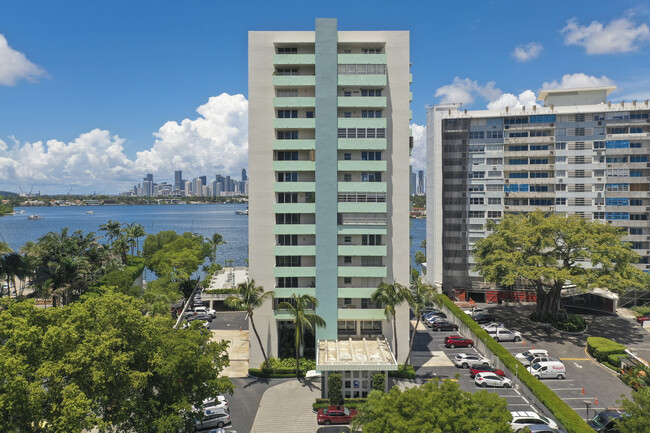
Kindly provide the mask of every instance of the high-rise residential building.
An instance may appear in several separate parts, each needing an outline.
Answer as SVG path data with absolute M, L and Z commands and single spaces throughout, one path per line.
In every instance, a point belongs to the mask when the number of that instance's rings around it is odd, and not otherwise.
M 424 171 L 419 169 L 418 174 L 418 175 L 417 195 L 424 195 L 425 193 L 424 175 Z
M 247 172 L 245 168 L 242 168 L 241 181 L 244 182 L 248 179 L 247 174 Z
M 412 167 L 409 167 L 409 195 L 414 196 L 412 195 L 416 195 L 416 191 L 417 181 L 416 173 L 412 171 Z
M 326 350 L 331 340 L 360 341 L 364 337 L 375 346 L 379 338 L 393 347 L 395 337 L 399 341 L 397 359 L 403 362 L 408 350 L 408 307 L 404 304 L 397 308 L 397 337 L 382 307 L 369 301 L 380 282 L 409 284 L 409 131 L 410 109 L 409 33 L 405 31 L 338 31 L 336 19 L 316 19 L 315 31 L 249 32 L 249 168 L 254 175 L 250 179 L 249 252 L 250 276 L 267 290 L 275 290 L 275 299 L 255 312 L 255 322 L 268 356 L 279 356 L 282 345 L 293 340 L 291 316 L 276 307 L 294 294 L 310 294 L 318 298 L 316 313 L 326 320 L 327 326 L 317 328 L 315 337 L 307 335 L 305 351 Z M 344 386 L 344 396 L 361 396 L 368 392 L 369 380 L 366 372 L 361 374 L 356 391 Z M 263 357 L 257 344 L 251 344 L 251 365 L 259 365 Z
M 538 95 L 544 106 L 478 111 L 460 111 L 456 105 L 437 105 L 428 111 L 427 132 L 427 201 L 428 205 L 427 236 L 428 277 L 431 283 L 440 283 L 444 289 L 474 289 L 487 287 L 472 268 L 473 263 L 470 251 L 476 242 L 488 235 L 485 225 L 488 220 L 498 221 L 506 214 L 540 210 L 581 216 L 624 228 L 629 233 L 625 238 L 642 257 L 638 267 L 650 273 L 650 164 L 650 130 L 648 101 L 611 103 L 606 98 L 615 87 L 593 88 L 545 90 Z
M 174 190 L 182 190 L 183 188 L 182 170 L 176 170 L 175 173 L 175 179 L 174 186 Z
M 202 186 L 203 186 L 202 179 L 201 177 L 198 177 L 193 180 L 192 191 L 194 196 L 201 196 L 203 191 Z

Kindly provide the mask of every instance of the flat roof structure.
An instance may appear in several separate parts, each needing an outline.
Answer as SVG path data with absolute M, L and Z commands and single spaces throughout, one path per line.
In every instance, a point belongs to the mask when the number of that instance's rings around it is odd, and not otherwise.
M 316 355 L 316 370 L 321 371 L 397 371 L 398 365 L 392 352 L 386 340 L 382 338 L 372 339 L 354 339 L 350 338 L 343 340 L 319 340 Z

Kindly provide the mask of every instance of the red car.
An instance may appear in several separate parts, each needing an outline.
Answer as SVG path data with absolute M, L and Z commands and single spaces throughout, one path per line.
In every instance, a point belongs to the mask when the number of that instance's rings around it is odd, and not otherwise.
M 470 377 L 473 378 L 479 373 L 484 372 L 489 372 L 505 378 L 505 374 L 502 370 L 486 365 L 475 364 L 475 365 L 470 366 Z
M 646 316 L 638 316 L 636 319 L 639 324 L 643 325 L 646 320 L 650 320 L 650 316 L 648 315 L 644 315 Z
M 474 344 L 473 340 L 464 338 L 464 337 L 457 335 L 453 335 L 445 337 L 444 344 L 447 347 L 453 348 L 458 347 L 467 347 L 471 348 Z
M 328 406 L 328 408 L 323 408 L 318 410 L 317 416 L 317 420 L 318 424 L 323 424 L 327 425 L 332 424 L 346 424 L 350 423 L 353 417 L 357 415 L 358 411 L 355 409 L 349 409 L 343 406 Z

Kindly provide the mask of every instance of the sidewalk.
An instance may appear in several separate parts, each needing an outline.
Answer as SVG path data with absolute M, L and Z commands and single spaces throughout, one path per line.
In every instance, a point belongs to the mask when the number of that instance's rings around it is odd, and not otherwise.
M 216 341 L 225 340 L 229 341 L 228 353 L 230 364 L 221 374 L 229 377 L 247 377 L 249 365 L 249 331 L 245 330 L 212 330 L 211 341 Z

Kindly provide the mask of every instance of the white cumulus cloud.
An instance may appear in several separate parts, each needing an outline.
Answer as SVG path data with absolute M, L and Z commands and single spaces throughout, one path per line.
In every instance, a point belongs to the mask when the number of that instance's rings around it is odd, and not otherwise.
M 411 152 L 410 163 L 414 172 L 421 170 L 426 171 L 426 125 L 420 125 L 413 123 L 410 126 L 412 131 L 413 139 L 413 148 Z
M 11 48 L 8 43 L 4 35 L 0 34 L 0 85 L 13 86 L 19 79 L 26 79 L 30 81 L 34 81 L 38 78 L 47 75 L 43 69 L 29 61 L 24 54 Z
M 650 30 L 647 24 L 641 24 L 637 26 L 634 22 L 624 16 L 623 18 L 615 19 L 605 25 L 598 21 L 592 21 L 589 25 L 585 26 L 579 24 L 576 18 L 571 19 L 567 21 L 567 25 L 561 31 L 564 35 L 564 41 L 566 45 L 576 45 L 584 47 L 587 53 L 591 55 L 598 54 L 614 54 L 635 51 L 642 45 L 647 46 L 650 39 Z
M 614 81 L 604 75 L 600 77 L 588 75 L 583 73 L 576 73 L 572 74 L 564 74 L 560 82 L 555 80 L 550 82 L 544 82 L 541 89 L 558 89 L 573 88 L 596 87 L 607 86 L 614 85 Z
M 516 47 L 513 52 L 512 55 L 517 61 L 522 62 L 528 61 L 537 58 L 541 53 L 543 49 L 542 43 L 532 42 L 524 46 L 521 45 Z
M 241 169 L 247 167 L 248 133 L 248 102 L 243 95 L 224 94 L 209 98 L 207 103 L 197 108 L 199 116 L 194 119 L 185 119 L 180 122 L 168 121 L 154 134 L 155 140 L 151 148 L 137 153 L 134 160 L 129 159 L 124 152 L 125 139 L 106 130 L 94 129 L 67 143 L 55 139 L 32 142 L 22 142 L 12 136 L 9 144 L 0 140 L 0 183 L 6 190 L 17 190 L 19 185 L 34 185 L 45 193 L 67 192 L 70 186 L 81 186 L 84 192 L 96 191 L 110 194 L 125 190 L 142 179 L 146 173 L 154 173 L 156 181 L 173 181 L 173 171 L 180 169 L 189 177 L 203 175 L 211 177 L 218 173 L 240 177 Z
M 467 78 L 462 79 L 456 76 L 451 84 L 440 87 L 436 90 L 435 97 L 440 97 L 440 103 L 456 103 L 469 104 L 473 103 L 477 95 L 482 97 L 488 100 L 492 100 L 496 98 L 503 92 L 495 87 L 495 82 L 489 82 L 484 85 L 480 85 L 476 80 L 471 80 Z
M 517 96 L 510 93 L 505 93 L 501 95 L 496 99 L 490 102 L 486 107 L 490 110 L 503 110 L 506 106 L 512 109 L 518 109 L 523 107 L 532 108 L 533 105 L 538 105 L 536 102 L 536 94 L 531 90 L 526 90 Z

